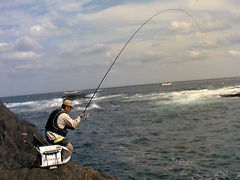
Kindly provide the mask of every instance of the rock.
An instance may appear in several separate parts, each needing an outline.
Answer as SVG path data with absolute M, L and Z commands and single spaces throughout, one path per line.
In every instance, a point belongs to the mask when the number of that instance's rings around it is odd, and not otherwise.
M 240 97 L 240 93 L 237 93 L 233 94 L 229 94 L 219 95 L 222 97 Z
M 76 162 L 71 161 L 66 164 L 60 166 L 56 169 L 52 170 L 45 168 L 39 168 L 37 161 L 37 152 L 33 145 L 34 141 L 33 134 L 39 138 L 42 142 L 46 143 L 46 141 L 42 138 L 37 129 L 34 125 L 28 122 L 18 120 L 17 116 L 13 113 L 6 107 L 0 102 L 0 179 L 51 179 L 101 179 L 99 180 L 107 179 L 117 179 L 117 178 L 103 173 L 97 170 L 91 169 L 93 168 L 83 166 Z

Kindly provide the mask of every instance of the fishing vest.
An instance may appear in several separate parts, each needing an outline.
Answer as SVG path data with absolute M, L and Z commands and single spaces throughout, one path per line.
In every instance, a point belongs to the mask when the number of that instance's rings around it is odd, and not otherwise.
M 45 128 L 46 131 L 50 131 L 60 135 L 64 137 L 65 137 L 68 131 L 67 130 L 68 127 L 66 126 L 65 125 L 64 129 L 59 128 L 57 122 L 59 115 L 60 115 L 65 112 L 61 109 L 57 109 L 55 110 L 51 113 L 49 117 L 46 125 Z

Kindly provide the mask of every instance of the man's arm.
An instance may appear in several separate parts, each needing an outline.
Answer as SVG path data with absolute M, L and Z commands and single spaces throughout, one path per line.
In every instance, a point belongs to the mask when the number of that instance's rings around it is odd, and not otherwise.
M 73 120 L 68 114 L 64 113 L 62 113 L 58 118 L 58 124 L 60 128 L 64 128 L 66 126 L 70 128 L 76 129 L 76 128 L 80 122 L 81 120 L 80 116 L 77 116 L 77 118 Z

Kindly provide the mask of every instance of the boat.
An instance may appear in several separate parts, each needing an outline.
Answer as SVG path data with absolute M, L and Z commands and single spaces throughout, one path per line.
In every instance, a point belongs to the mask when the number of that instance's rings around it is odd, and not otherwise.
M 63 94 L 62 98 L 64 99 L 68 98 L 67 99 L 73 100 L 80 99 L 84 99 L 91 98 L 93 96 L 94 90 L 77 90 L 75 91 L 65 91 Z M 103 91 L 103 89 L 98 89 L 95 95 L 95 97 L 98 93 Z
M 86 98 L 87 93 L 79 90 L 75 90 L 77 91 L 65 91 L 63 94 L 62 98 L 66 99 L 65 98 L 72 100 L 84 98 Z
M 171 86 L 173 84 L 169 82 L 164 82 L 160 85 L 165 86 Z
M 79 93 L 81 91 L 76 90 L 74 91 L 66 91 L 63 93 L 64 95 L 73 94 Z

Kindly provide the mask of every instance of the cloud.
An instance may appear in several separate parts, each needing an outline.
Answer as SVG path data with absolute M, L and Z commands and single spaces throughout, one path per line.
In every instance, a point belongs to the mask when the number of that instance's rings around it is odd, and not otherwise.
M 234 10 L 237 11 L 239 10 L 238 2 L 237 2 L 234 0 L 227 0 L 229 1 L 223 0 L 215 0 L 211 1 L 207 0 L 186 0 L 185 2 L 188 7 L 192 9 L 197 10 L 208 12 L 225 11 L 229 11 L 230 9 L 233 13 Z
M 83 10 L 83 6 L 88 3 L 92 1 L 89 0 L 81 0 L 81 3 L 79 0 L 78 2 L 74 1 L 70 2 L 72 1 L 68 1 L 67 3 L 62 2 L 59 6 L 61 6 L 58 8 L 62 11 L 67 12 L 78 12 Z
M 31 27 L 30 28 L 30 32 L 33 36 L 36 35 L 41 35 L 44 31 L 43 27 L 42 27 L 39 25 L 35 25 Z
M 240 51 L 234 50 L 229 50 L 229 52 L 228 50 L 229 54 L 235 57 L 240 57 Z
M 0 43 L 0 48 L 6 47 L 8 44 L 9 43 Z
M 227 35 L 225 39 L 227 39 L 228 44 L 231 45 L 236 45 L 240 44 L 240 32 L 236 31 L 231 31 L 233 32 L 229 32 Z
M 19 51 L 26 51 L 37 50 L 41 48 L 40 44 L 34 39 L 26 36 L 27 37 L 21 37 L 15 41 L 15 49 Z
M 171 27 L 173 30 L 177 30 L 188 31 L 192 28 L 192 24 L 190 22 L 182 21 L 172 21 L 171 23 Z
M 87 48 L 80 51 L 80 54 L 83 55 L 91 55 L 89 56 L 98 55 L 104 53 L 106 53 L 109 49 L 109 47 L 103 44 L 97 44 L 92 47 Z
M 189 50 L 191 51 L 186 52 L 187 55 L 192 58 L 197 58 L 201 56 L 199 55 L 201 55 L 199 51 L 193 50 Z
M 227 30 L 231 28 L 231 26 L 228 21 L 230 20 L 222 19 L 220 20 L 216 19 L 212 20 L 214 19 L 210 20 L 205 20 L 206 22 L 203 27 L 203 29 L 205 32 L 214 31 Z
M 0 43 L 0 53 L 1 51 L 0 57 L 1 61 L 7 61 L 30 60 L 34 60 L 41 57 L 41 55 L 40 51 L 41 47 L 39 43 L 34 39 L 30 37 L 24 36 L 26 37 L 20 37 L 13 42 L 9 43 Z M 13 68 L 15 67 L 10 67 Z
M 4 59 L 11 60 L 26 60 L 38 58 L 40 57 L 40 55 L 35 53 L 36 52 L 30 51 L 13 51 L 15 52 L 11 52 L 3 54 L 0 56 Z
M 2 42 L 2 44 L 0 41 L 0 52 L 4 52 L 8 50 L 9 44 L 7 43 Z
M 185 10 L 195 17 L 201 28 L 201 33 L 197 28 L 194 20 L 185 14 L 175 11 L 167 12 L 155 17 L 142 28 L 123 52 L 114 69 L 121 73 L 126 71 L 126 76 L 134 69 L 148 67 L 149 72 L 153 69 L 158 72 L 158 68 L 163 66 L 170 71 L 173 66 L 177 68 L 188 64 L 190 70 L 193 63 L 197 62 L 206 64 L 206 77 L 210 67 L 218 67 L 214 62 L 223 61 L 231 56 L 234 57 L 239 57 L 239 53 L 238 48 L 240 44 L 239 26 L 240 9 L 239 2 L 235 0 L 218 0 L 214 1 L 204 0 L 161 1 L 151 0 L 147 1 L 139 0 L 128 1 L 124 0 L 109 1 L 95 0 L 84 0 L 80 2 L 74 0 L 64 1 L 48 1 L 34 2 L 27 0 L 23 1 L 1 2 L 0 13 L 0 60 L 1 70 L 4 68 L 2 75 L 11 74 L 14 69 L 17 69 L 15 76 L 20 75 L 26 69 L 33 72 L 45 69 L 45 73 L 50 71 L 57 80 L 59 72 L 63 72 L 68 71 L 69 77 L 73 76 L 72 71 L 82 76 L 93 77 L 85 83 L 88 87 L 95 81 L 94 76 L 98 71 L 100 74 L 110 65 L 120 50 L 130 37 L 143 22 L 154 14 L 160 11 L 171 8 L 179 8 Z M 53 86 L 46 77 L 46 88 Z M 169 75 L 163 74 L 155 76 L 159 78 L 163 76 L 166 77 Z M 197 66 L 193 66 L 191 72 L 195 71 Z M 84 73 L 79 72 L 80 68 Z M 171 74 L 173 78 L 175 72 Z M 233 65 L 228 64 L 230 68 Z M 118 78 L 116 75 L 116 83 Z M 179 75 L 178 79 L 182 79 Z
M 138 24 L 142 23 L 145 19 L 151 16 L 155 11 L 151 11 L 151 12 L 146 10 L 149 6 L 153 6 L 144 4 L 146 5 L 140 4 L 139 5 L 132 3 L 128 3 L 121 5 L 117 5 L 97 11 L 90 13 L 85 14 L 81 12 L 76 15 L 74 19 L 71 19 L 73 24 L 75 23 L 88 22 L 94 25 L 97 25 L 99 28 L 105 26 L 106 24 L 115 25 L 120 25 L 128 26 L 134 24 Z M 155 9 L 157 9 L 156 6 Z
M 60 28 L 56 25 L 54 23 L 51 19 L 47 18 L 43 18 L 41 19 L 40 19 L 35 22 L 32 23 L 34 23 L 33 25 L 29 27 L 28 31 L 31 36 L 36 37 L 50 37 L 52 38 L 61 34 L 62 32 Z

